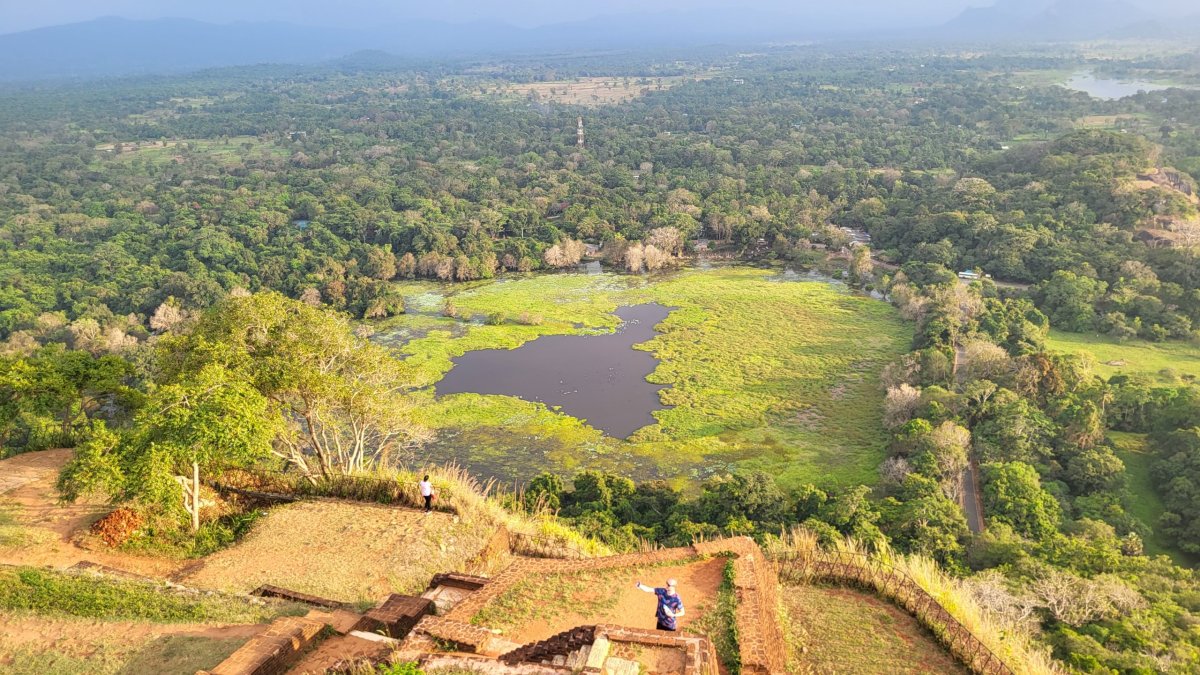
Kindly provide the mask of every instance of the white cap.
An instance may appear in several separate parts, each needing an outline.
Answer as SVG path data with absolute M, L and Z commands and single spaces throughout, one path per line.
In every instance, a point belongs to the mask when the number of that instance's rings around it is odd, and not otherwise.
M 678 584 L 677 583 L 675 579 L 668 579 L 667 582 L 667 586 L 670 587 L 674 587 Z

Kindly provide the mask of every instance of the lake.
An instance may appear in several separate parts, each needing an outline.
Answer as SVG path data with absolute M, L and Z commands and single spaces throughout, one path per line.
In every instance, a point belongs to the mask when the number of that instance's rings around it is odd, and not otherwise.
M 542 336 L 515 349 L 472 350 L 453 360 L 454 366 L 434 387 L 439 396 L 461 393 L 507 395 L 560 408 L 563 413 L 580 419 L 614 437 L 624 438 L 641 428 L 655 423 L 654 411 L 664 409 L 658 393 L 665 387 L 646 381 L 659 362 L 651 353 L 632 348 L 657 336 L 654 326 L 669 316 L 671 308 L 655 303 L 619 307 L 616 312 L 623 322 L 615 332 L 596 335 L 558 335 Z
M 1128 81 L 1100 78 L 1089 72 L 1079 72 L 1071 76 L 1064 85 L 1068 88 L 1086 93 L 1094 98 L 1105 100 L 1114 100 L 1135 95 L 1143 91 L 1148 92 L 1164 90 L 1171 87 L 1166 85 L 1134 80 Z

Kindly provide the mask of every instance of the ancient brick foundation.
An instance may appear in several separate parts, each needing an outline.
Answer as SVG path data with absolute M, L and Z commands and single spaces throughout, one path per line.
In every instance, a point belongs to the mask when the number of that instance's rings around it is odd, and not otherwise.
M 758 545 L 749 538 L 736 538 L 696 544 L 697 552 L 714 554 L 724 552 L 735 553 L 733 583 L 737 599 L 736 620 L 743 673 L 783 673 L 788 659 L 786 641 L 779 622 L 777 589 L 778 581 L 774 569 L 766 559 Z
M 524 663 L 539 664 L 565 660 L 571 654 L 587 647 L 595 648 L 602 642 L 606 643 L 605 652 L 613 645 L 670 649 L 678 650 L 682 656 L 682 668 L 679 675 L 719 675 L 718 658 L 711 642 L 704 637 L 681 634 L 672 634 L 661 631 L 602 624 L 595 626 L 583 626 L 572 629 L 538 642 L 525 645 L 500 657 L 501 661 L 512 666 Z M 599 672 L 594 663 L 603 663 L 603 654 L 599 660 L 581 668 L 580 672 Z
M 322 621 L 301 617 L 285 617 L 275 621 L 261 634 L 253 638 L 211 671 L 198 673 L 197 675 L 284 675 L 303 656 L 304 652 L 320 638 L 327 629 L 327 624 Z
M 250 593 L 255 596 L 283 599 L 303 604 L 330 609 L 335 609 L 343 607 L 344 603 L 271 585 L 262 585 Z
M 490 663 L 517 671 L 599 673 L 606 657 L 609 665 L 620 662 L 619 672 L 640 667 L 631 655 L 646 650 L 668 657 L 682 675 L 718 675 L 719 665 L 713 644 L 704 637 L 611 625 L 581 626 L 529 645 L 512 644 L 492 630 L 469 623 L 476 614 L 527 577 L 675 563 L 699 556 L 732 555 L 737 608 L 736 621 L 743 672 L 754 674 L 784 673 L 787 659 L 786 644 L 778 619 L 777 578 L 758 546 L 749 538 L 732 538 L 685 547 L 589 559 L 546 559 L 520 558 L 492 579 L 459 573 L 434 575 L 424 598 L 393 595 L 360 618 L 342 608 L 341 603 L 273 587 L 261 587 L 256 594 L 284 598 L 332 609 L 328 612 L 311 612 L 309 617 L 280 619 L 212 671 L 212 675 L 274 675 L 287 672 L 324 633 L 381 634 L 402 640 L 397 646 L 400 653 L 426 660 L 443 654 L 446 649 L 493 659 Z M 455 595 L 445 616 L 434 616 L 434 593 Z
M 781 673 L 785 671 L 787 660 L 787 644 L 778 620 L 777 580 L 773 569 L 756 543 L 749 538 L 740 537 L 699 543 L 693 546 L 580 560 L 538 559 L 520 559 L 465 599 L 447 615 L 446 619 L 465 625 L 483 608 L 498 598 L 526 577 L 640 566 L 649 566 L 681 561 L 700 555 L 734 555 L 734 589 L 737 600 L 736 618 L 743 671 L 747 673 Z M 712 649 L 709 643 L 702 651 L 706 653 Z
M 408 635 L 422 618 L 433 613 L 433 603 L 429 599 L 396 594 L 392 594 L 382 604 L 368 611 L 353 629 L 371 633 L 379 633 L 392 638 L 402 638 Z

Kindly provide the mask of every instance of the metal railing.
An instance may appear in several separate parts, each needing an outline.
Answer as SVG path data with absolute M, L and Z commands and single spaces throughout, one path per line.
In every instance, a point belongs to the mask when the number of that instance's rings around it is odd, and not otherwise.
M 983 675 L 1015 675 L 1008 665 L 905 572 L 864 554 L 820 551 L 821 552 L 786 554 L 773 557 L 780 580 L 795 583 L 808 583 L 812 581 L 825 581 L 856 586 L 874 592 L 903 608 L 934 633 L 957 658 L 974 672 Z

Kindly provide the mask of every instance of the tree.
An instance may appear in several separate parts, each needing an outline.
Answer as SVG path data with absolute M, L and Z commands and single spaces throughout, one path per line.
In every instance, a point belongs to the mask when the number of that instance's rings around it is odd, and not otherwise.
M 582 258 L 584 251 L 584 246 L 582 242 L 569 238 L 565 238 L 546 249 L 543 255 L 543 259 L 547 266 L 554 268 L 564 268 L 578 265 Z
M 950 421 L 944 421 L 919 442 L 920 451 L 914 459 L 914 466 L 927 475 L 934 477 L 939 481 L 949 498 L 959 499 L 961 486 L 961 477 L 968 464 L 968 452 L 971 436 L 968 430 Z
M 362 267 L 363 273 L 372 278 L 385 281 L 394 278 L 397 273 L 397 258 L 390 248 L 373 246 L 368 249 Z
M 668 226 L 652 229 L 648 234 L 644 241 L 647 246 L 652 246 L 668 256 L 677 256 L 682 251 L 684 243 L 684 237 L 678 228 Z
M 245 298 L 229 298 L 205 313 L 190 333 L 164 341 L 160 358 L 167 378 L 180 381 L 214 363 L 235 371 L 272 402 L 285 423 L 271 451 L 309 476 L 359 472 L 379 463 L 406 459 L 404 454 L 428 438 L 428 432 L 412 420 L 412 404 L 405 392 L 409 384 L 406 368 L 384 348 L 354 336 L 346 319 L 268 292 Z
M 181 489 L 182 498 L 178 503 L 190 518 L 193 531 L 199 530 L 201 505 L 200 490 L 200 471 L 252 464 L 271 455 L 273 442 L 282 429 L 282 420 L 273 404 L 236 373 L 219 364 L 209 364 L 179 381 L 159 387 L 136 417 L 130 430 L 118 437 L 101 428 L 63 470 L 59 485 L 65 497 L 72 500 L 86 493 L 107 492 L 123 498 L 169 506 Z
M 888 389 L 886 395 L 884 403 L 884 425 L 891 430 L 906 424 L 914 415 L 921 402 L 921 390 L 904 383 Z
M 1033 467 L 1021 462 L 984 464 L 983 469 L 983 498 L 985 510 L 989 517 L 1012 526 L 1017 533 L 1033 538 L 1046 537 L 1056 532 L 1061 515 L 1061 509 L 1057 500 L 1042 488 L 1038 474 Z
M 1097 319 L 1095 304 L 1101 299 L 1107 287 L 1105 282 L 1079 275 L 1067 270 L 1058 270 L 1038 288 L 1040 304 L 1049 317 L 1052 325 L 1070 331 L 1085 332 L 1095 328 Z
M 183 322 L 187 315 L 185 311 L 180 308 L 174 298 L 168 298 L 168 300 L 162 303 L 155 311 L 154 315 L 150 318 L 149 325 L 152 330 L 160 332 L 168 332 L 176 328 Z
M 851 259 L 849 269 L 851 281 L 857 284 L 866 284 L 871 280 L 873 273 L 874 265 L 871 250 L 868 246 L 854 246 L 851 255 Z

